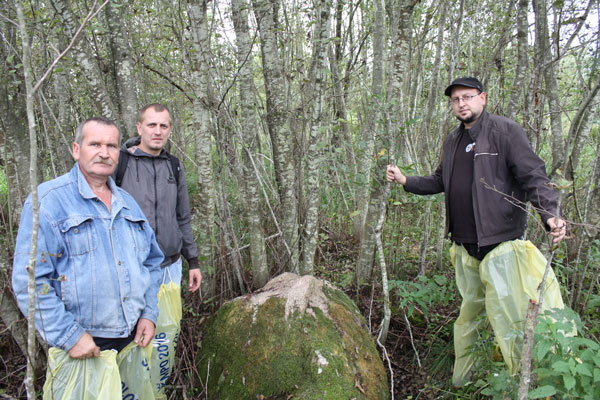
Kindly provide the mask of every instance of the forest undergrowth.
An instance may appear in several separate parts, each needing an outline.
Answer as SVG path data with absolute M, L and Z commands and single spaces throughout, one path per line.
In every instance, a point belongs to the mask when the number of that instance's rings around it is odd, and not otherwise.
M 427 270 L 426 277 L 418 277 L 417 255 L 407 254 L 396 274 L 390 278 L 392 317 L 385 347 L 390 362 L 384 361 L 388 374 L 388 379 L 393 379 L 394 399 L 495 398 L 513 398 L 516 387 L 507 387 L 500 379 L 509 379 L 503 366 L 502 357 L 495 345 L 490 332 L 484 333 L 476 350 L 483 361 L 475 375 L 478 383 L 461 390 L 453 388 L 450 382 L 454 357 L 452 330 L 460 305 L 460 297 L 456 288 L 453 271 L 446 256 L 440 271 L 433 268 Z M 167 399 L 204 399 L 207 389 L 204 385 L 208 377 L 200 376 L 195 366 L 197 350 L 201 342 L 202 325 L 216 310 L 219 304 L 236 296 L 227 269 L 232 266 L 222 264 L 222 273 L 218 275 L 217 284 L 221 289 L 213 299 L 202 298 L 183 290 L 184 305 L 182 327 L 177 353 L 175 370 L 166 387 Z M 357 303 L 374 338 L 376 337 L 383 317 L 383 308 L 378 266 L 373 267 L 373 285 L 356 286 L 352 264 L 358 257 L 357 240 L 350 235 L 344 235 L 323 231 L 317 256 L 315 275 L 329 281 L 341 289 Z M 26 399 L 23 383 L 26 368 L 25 359 L 6 327 L 0 325 L 0 399 Z M 36 387 L 41 395 L 45 372 L 37 376 Z M 594 341 L 585 344 L 593 348 Z M 501 388 L 495 391 L 494 384 Z M 251 275 L 245 277 L 249 283 Z

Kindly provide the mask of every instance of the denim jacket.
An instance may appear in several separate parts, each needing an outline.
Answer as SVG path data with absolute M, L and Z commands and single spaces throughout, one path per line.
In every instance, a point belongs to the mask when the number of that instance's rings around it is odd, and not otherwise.
M 39 228 L 35 266 L 36 286 L 36 328 L 51 346 L 69 350 L 87 331 L 91 336 L 106 337 L 127 337 L 133 330 L 139 318 L 146 318 L 156 323 L 158 312 L 157 295 L 161 277 L 160 265 L 163 257 L 154 233 L 134 199 L 109 178 L 108 183 L 112 193 L 111 212 L 93 192 L 76 163 L 70 172 L 56 179 L 43 183 L 38 187 L 39 209 Z M 32 206 L 30 193 L 23 207 L 14 256 L 12 282 L 20 309 L 27 316 L 27 269 L 32 231 Z

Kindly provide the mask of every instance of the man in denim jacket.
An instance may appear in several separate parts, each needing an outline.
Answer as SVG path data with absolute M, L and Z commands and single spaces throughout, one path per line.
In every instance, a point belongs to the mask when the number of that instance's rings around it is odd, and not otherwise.
M 76 164 L 69 173 L 38 186 L 39 220 L 35 267 L 36 291 L 36 327 L 48 344 L 67 351 L 72 358 L 82 359 L 100 356 L 100 351 L 107 349 L 121 350 L 132 340 L 140 346 L 146 347 L 153 338 L 158 313 L 157 298 L 163 255 L 156 241 L 154 233 L 139 207 L 131 196 L 116 186 L 110 175 L 118 162 L 120 133 L 114 122 L 104 118 L 89 118 L 77 128 L 73 151 Z M 27 315 L 28 301 L 27 286 L 32 230 L 32 198 L 30 194 L 23 207 L 14 258 L 12 281 L 20 309 Z

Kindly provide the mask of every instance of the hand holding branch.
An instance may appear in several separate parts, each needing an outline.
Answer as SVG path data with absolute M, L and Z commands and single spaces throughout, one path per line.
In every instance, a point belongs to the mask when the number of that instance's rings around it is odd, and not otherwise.
M 552 243 L 559 243 L 566 235 L 566 222 L 562 219 L 555 217 L 547 219 L 547 223 L 550 228 L 550 233 L 554 238 Z
M 395 182 L 404 185 L 406 184 L 406 176 L 402 174 L 402 173 L 398 167 L 394 165 L 387 165 L 386 177 L 389 182 Z

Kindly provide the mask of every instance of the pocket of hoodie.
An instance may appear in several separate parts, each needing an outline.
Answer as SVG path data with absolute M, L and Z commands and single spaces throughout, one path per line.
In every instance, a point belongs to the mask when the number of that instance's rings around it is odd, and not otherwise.
M 70 256 L 81 256 L 89 253 L 97 249 L 96 232 L 92 216 L 73 216 L 59 223 L 59 228 L 65 240 Z

